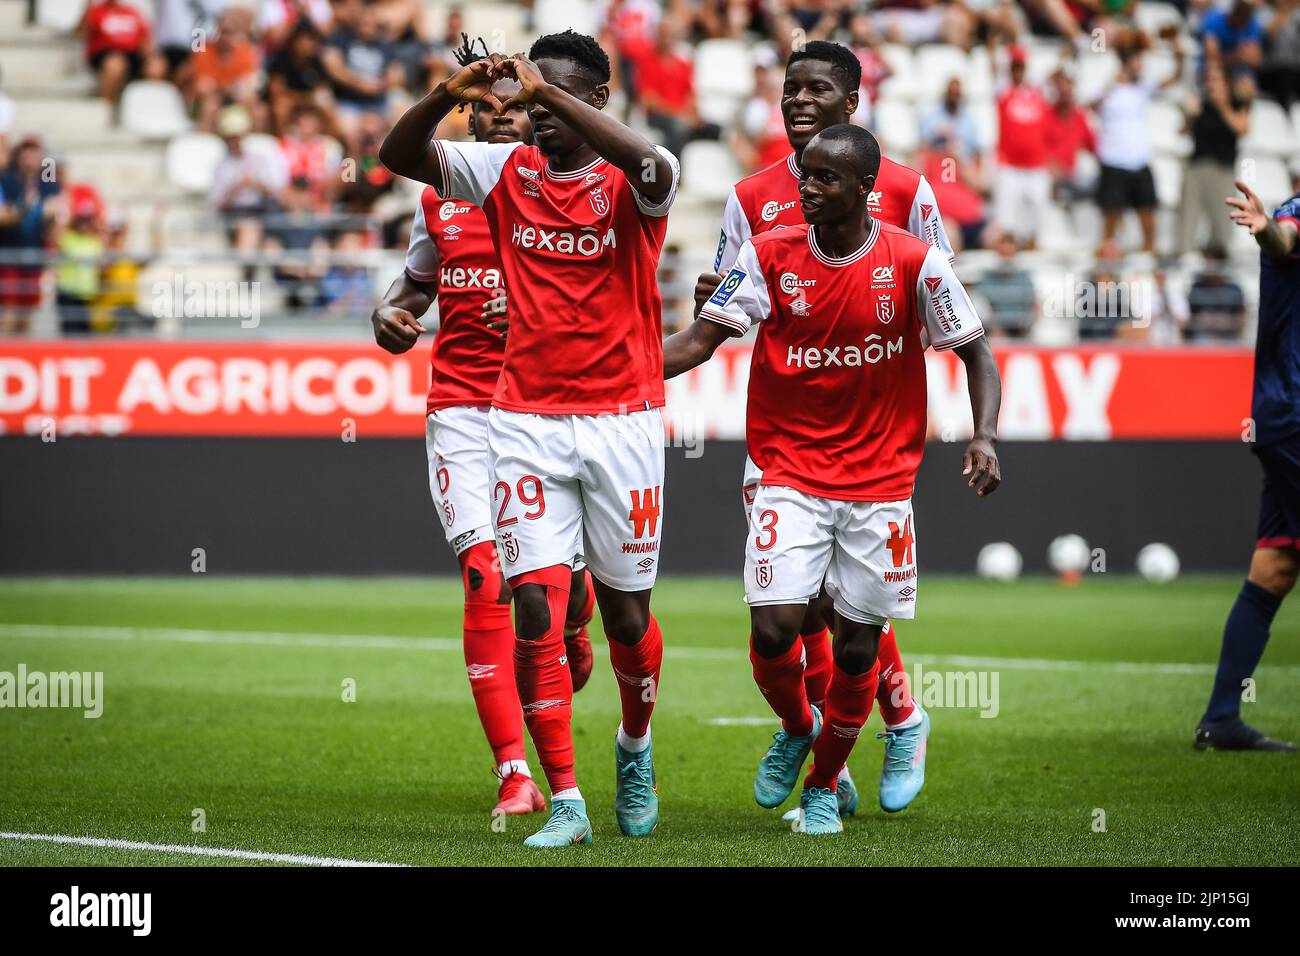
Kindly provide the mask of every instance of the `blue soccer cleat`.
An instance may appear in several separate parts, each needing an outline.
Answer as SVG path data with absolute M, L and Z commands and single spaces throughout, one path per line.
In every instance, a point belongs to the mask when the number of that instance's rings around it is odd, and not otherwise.
M 815 706 L 811 708 L 813 719 L 813 730 L 809 735 L 797 737 L 789 734 L 782 728 L 774 735 L 773 743 L 760 762 L 754 785 L 755 800 L 760 806 L 770 809 L 780 806 L 792 793 L 804 762 L 821 729 L 822 719 L 820 711 Z
M 627 837 L 642 837 L 650 835 L 657 824 L 659 806 L 652 755 L 652 745 L 648 743 L 645 749 L 639 753 L 632 753 L 624 749 L 616 740 L 615 746 L 616 768 L 616 785 L 615 814 L 621 832 Z
M 922 720 L 911 728 L 877 734 L 877 738 L 885 739 L 885 754 L 880 782 L 879 799 L 881 808 L 886 812 L 897 812 L 906 808 L 915 798 L 923 787 L 925 776 L 925 763 L 927 744 L 930 728 L 930 719 L 927 712 L 921 710 Z
M 815 836 L 833 835 L 843 832 L 843 825 L 838 808 L 836 792 L 825 788 L 805 787 L 801 793 L 799 815 L 799 822 L 794 832 Z
M 835 794 L 836 793 L 838 809 L 841 816 L 851 816 L 855 814 L 858 806 L 858 791 L 854 782 L 849 774 L 846 772 L 838 778 Z
M 523 846 L 535 848 L 555 848 L 573 845 L 590 844 L 592 837 L 591 825 L 586 815 L 585 800 L 578 799 L 553 800 L 552 813 L 546 824 L 539 830 L 524 840 Z

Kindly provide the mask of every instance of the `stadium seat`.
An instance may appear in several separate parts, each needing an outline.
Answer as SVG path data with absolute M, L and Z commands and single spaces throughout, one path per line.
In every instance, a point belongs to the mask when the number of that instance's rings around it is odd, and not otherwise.
M 726 201 L 733 184 L 745 176 L 731 151 L 723 143 L 702 140 L 688 143 L 682 151 L 681 162 L 681 182 L 683 191 L 701 199 L 720 201 Z
M 168 139 L 190 129 L 191 125 L 180 93 L 174 85 L 165 81 L 137 80 L 127 85 L 123 93 L 120 108 L 122 125 L 132 133 L 146 139 Z
M 211 186 L 213 173 L 217 165 L 226 154 L 226 148 L 222 140 L 213 134 L 199 132 L 187 132 L 172 138 L 167 144 L 165 162 L 166 175 L 169 181 L 188 192 L 195 194 L 205 194 Z
M 1284 162 L 1280 159 L 1273 157 L 1260 157 L 1255 161 L 1253 182 L 1246 168 L 1241 170 L 1243 177 L 1264 203 L 1267 208 L 1280 204 L 1293 194 L 1291 176 Z
M 1157 34 L 1161 28 L 1171 25 L 1184 28 L 1184 16 L 1174 4 L 1142 0 L 1135 5 L 1134 18 L 1139 28 L 1152 35 Z
M 1158 48 L 1149 51 L 1143 55 L 1143 75 L 1146 80 L 1157 83 L 1162 83 L 1177 73 L 1177 60 L 1168 49 Z
M 1173 156 L 1159 155 L 1153 159 L 1151 166 L 1159 204 L 1163 207 L 1176 208 L 1181 204 L 1181 192 L 1184 169 L 1181 161 Z
M 967 108 L 973 118 L 986 154 L 991 154 L 998 144 L 999 136 L 999 128 L 996 104 L 991 98 L 978 100 L 967 100 Z
M 1026 76 L 1029 82 L 1039 84 L 1044 84 L 1053 72 L 1063 64 L 1060 46 L 1053 44 L 1033 43 L 1026 46 L 1027 58 Z M 1002 68 L 1005 69 L 1005 57 L 1003 57 Z
M 1284 109 L 1272 100 L 1258 98 L 1253 101 L 1249 132 L 1239 145 L 1242 151 L 1249 154 L 1263 154 L 1289 158 L 1295 152 L 1296 140 L 1290 119 Z
M 986 47 L 981 46 L 975 48 L 969 55 L 967 72 L 961 77 L 968 104 L 977 100 L 989 100 L 994 98 L 997 86 L 993 62 Z
M 1162 100 L 1156 100 L 1151 103 L 1148 117 L 1152 148 L 1158 154 L 1185 157 L 1191 153 L 1191 140 L 1184 131 L 1185 117 L 1183 111 L 1175 104 Z
M 1118 71 L 1119 65 L 1118 57 L 1111 53 L 1088 54 L 1080 56 L 1075 74 L 1076 84 L 1076 98 L 1078 102 L 1088 104 L 1101 97 L 1112 83 Z
M 915 95 L 916 85 L 915 60 L 911 48 L 900 44 L 885 44 L 881 50 L 881 55 L 893 73 L 881 86 L 880 95 L 898 99 L 906 99 Z
M 593 35 L 597 32 L 597 21 L 595 5 L 591 0 L 535 0 L 533 11 L 535 28 L 533 33 L 540 35 L 572 29 L 577 32 Z
M 969 65 L 966 53 L 958 47 L 942 44 L 927 44 L 920 47 L 916 54 L 916 82 L 912 97 L 924 102 L 940 99 L 950 78 L 957 77 L 969 83 Z
M 919 130 L 916 110 L 911 103 L 895 99 L 882 99 L 877 102 L 875 110 L 875 133 L 882 142 L 884 151 L 889 155 L 901 155 L 915 150 L 919 142 Z
M 754 66 L 752 55 L 743 43 L 733 40 L 717 39 L 702 41 L 696 49 L 694 64 L 694 80 L 698 100 L 702 102 L 710 96 L 722 96 L 735 99 L 751 96 L 754 89 Z
M 85 0 L 37 0 L 36 9 L 36 21 L 39 25 L 60 33 L 71 33 L 76 27 L 86 6 Z

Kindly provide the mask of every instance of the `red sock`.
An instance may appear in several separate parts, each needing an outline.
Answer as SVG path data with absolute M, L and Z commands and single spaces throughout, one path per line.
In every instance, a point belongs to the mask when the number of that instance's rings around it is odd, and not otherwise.
M 571 577 L 570 568 L 560 565 L 518 575 L 509 581 L 514 589 L 524 584 L 538 584 L 546 588 L 550 625 L 544 635 L 535 640 L 516 639 L 514 654 L 518 691 L 523 707 L 524 719 L 552 793 L 576 787 L 573 740 L 571 731 L 572 679 L 565 657 L 563 630 Z
M 823 711 L 834 665 L 832 651 L 831 635 L 828 628 L 823 627 L 810 634 L 803 634 L 802 639 L 805 655 L 804 680 L 808 702 Z
M 463 627 L 464 653 L 470 686 L 480 721 L 498 766 L 506 761 L 525 759 L 524 730 L 521 707 L 515 676 L 514 655 L 515 636 L 512 626 L 508 591 L 495 565 L 496 553 L 494 542 L 486 540 L 459 555 L 466 598 Z
M 628 645 L 609 640 L 610 659 L 616 676 L 621 702 L 623 731 L 628 737 L 639 738 L 646 734 L 657 695 L 663 652 L 662 634 L 656 619 L 651 614 L 646 632 L 636 644 Z
M 875 696 L 879 704 L 881 716 L 887 725 L 897 725 L 912 715 L 915 707 L 901 659 L 893 627 L 891 621 L 882 631 L 877 658 L 880 669 L 880 677 Z
M 805 787 L 817 787 L 835 790 L 837 777 L 845 763 L 869 715 L 877 690 L 879 667 L 878 661 L 868 672 L 860 675 L 852 675 L 835 666 L 828 693 L 826 712 L 824 716 L 823 729 L 813 746 L 813 764 L 805 780 Z
M 764 658 L 754 649 L 752 636 L 750 657 L 755 681 L 788 733 L 798 736 L 804 736 L 812 732 L 813 720 L 806 693 L 803 675 L 803 646 L 801 638 L 797 637 L 789 650 L 776 658 Z

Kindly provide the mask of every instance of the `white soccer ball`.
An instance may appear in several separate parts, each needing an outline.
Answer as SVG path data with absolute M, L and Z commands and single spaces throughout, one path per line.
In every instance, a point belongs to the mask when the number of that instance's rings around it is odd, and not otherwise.
M 1157 583 L 1166 583 L 1175 579 L 1180 572 L 1180 562 L 1178 556 L 1170 546 L 1162 543 L 1150 543 L 1139 551 L 1136 562 L 1138 571 L 1146 580 Z
M 1006 542 L 996 542 L 985 545 L 980 551 L 977 557 L 977 573 L 984 579 L 1007 582 L 1012 581 L 1019 577 L 1023 566 L 1022 556 L 1014 546 Z
M 1067 534 L 1055 538 L 1049 546 L 1048 555 L 1049 564 L 1058 574 L 1081 573 L 1088 568 L 1091 556 L 1090 548 L 1084 538 L 1076 534 Z

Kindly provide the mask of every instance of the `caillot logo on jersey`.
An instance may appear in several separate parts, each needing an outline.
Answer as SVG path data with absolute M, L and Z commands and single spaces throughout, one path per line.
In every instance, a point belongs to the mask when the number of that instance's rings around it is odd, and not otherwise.
M 595 226 L 585 227 L 577 232 L 545 229 L 539 226 L 523 226 L 516 224 L 512 227 L 511 244 L 521 248 L 591 258 L 600 255 L 605 248 L 617 248 L 616 234 L 613 228 L 609 228 L 602 237 Z
M 924 282 L 930 294 L 930 300 L 940 320 L 940 327 L 946 334 L 961 329 L 961 322 L 957 315 L 953 304 L 951 290 L 945 285 L 942 277 L 924 277 Z
M 779 279 L 779 286 L 782 291 L 788 294 L 801 294 L 802 289 L 816 286 L 816 279 L 801 279 L 796 273 L 790 272 L 786 272 L 781 275 Z
M 443 267 L 440 271 L 440 285 L 445 288 L 461 288 L 472 289 L 479 288 L 495 290 L 503 287 L 503 281 L 499 269 L 492 267 L 471 268 L 467 267 Z
M 733 268 L 708 300 L 712 304 L 719 306 L 725 306 L 747 275 L 743 270 Z
M 836 367 L 860 367 L 864 365 L 874 365 L 903 352 L 904 340 L 902 336 L 890 342 L 875 332 L 863 339 L 864 345 L 837 346 L 825 348 L 789 346 L 786 361 L 787 367 L 814 369 Z
M 772 221 L 783 211 L 792 208 L 797 205 L 797 201 L 792 201 L 781 204 L 775 201 L 768 201 L 762 208 L 760 214 L 763 221 L 768 222 Z
M 454 201 L 447 201 L 442 203 L 439 209 L 439 218 L 443 221 L 450 220 L 455 214 L 464 214 L 470 212 L 473 207 L 468 205 L 459 205 Z

